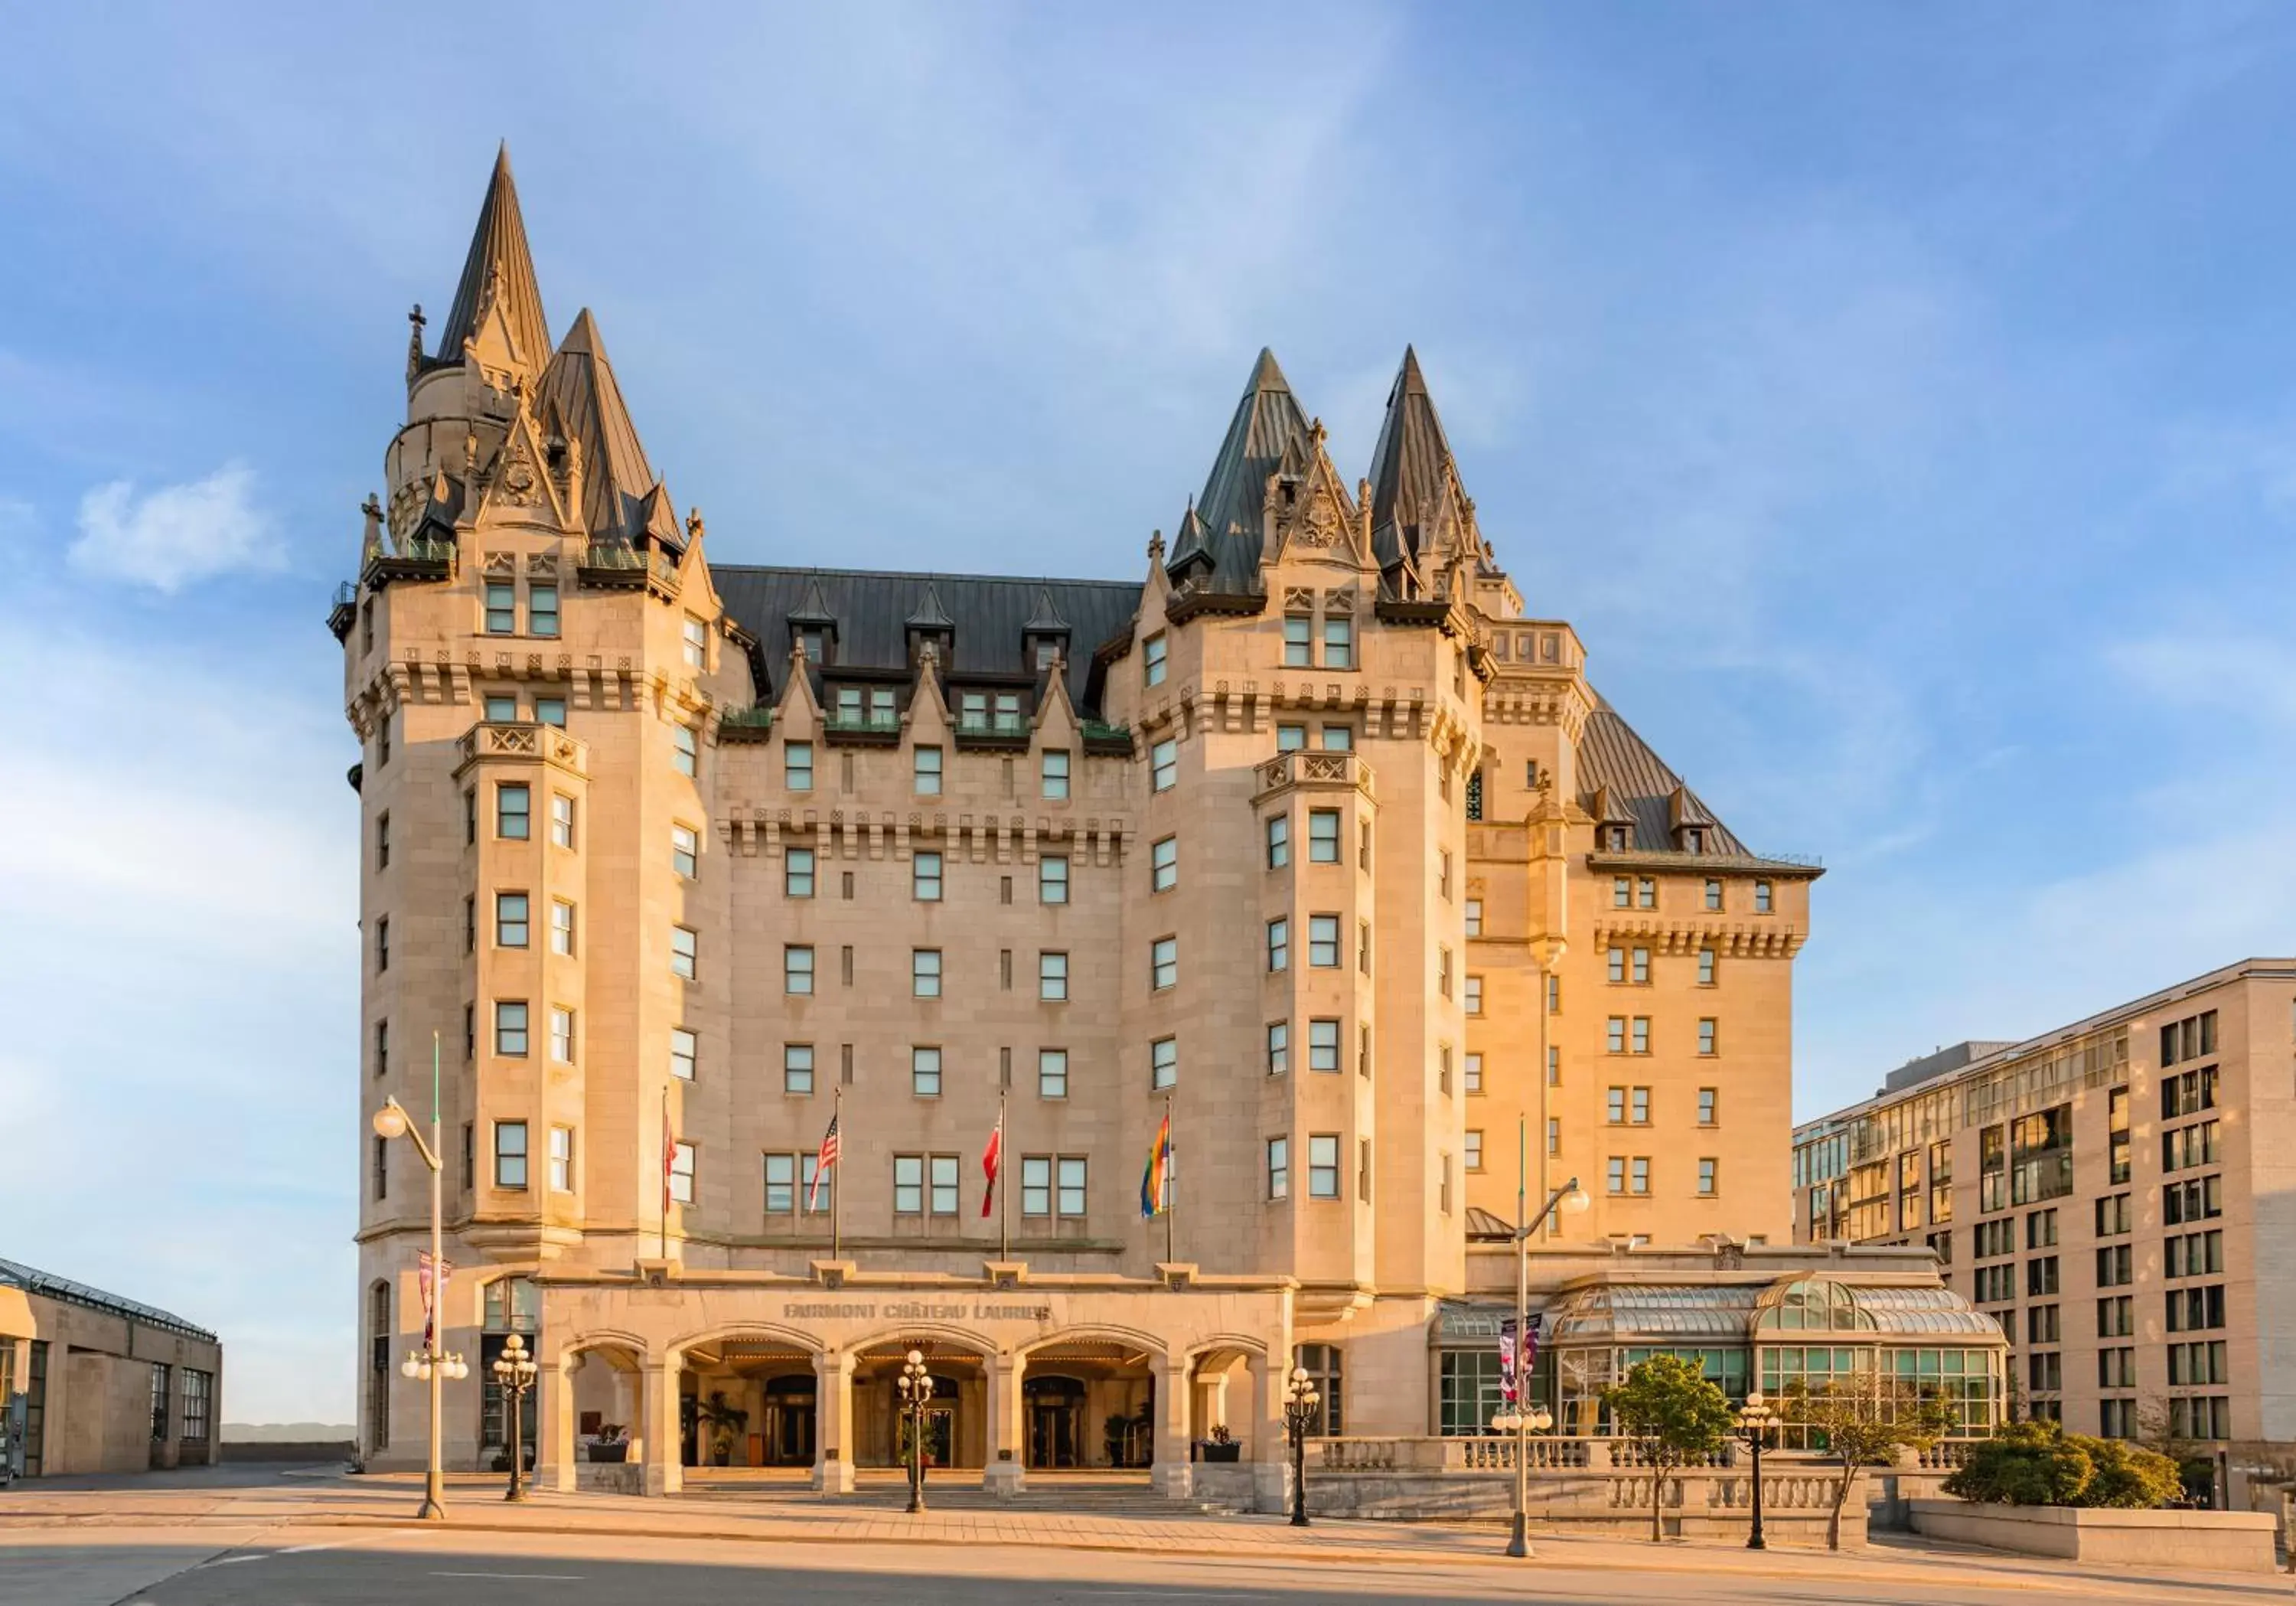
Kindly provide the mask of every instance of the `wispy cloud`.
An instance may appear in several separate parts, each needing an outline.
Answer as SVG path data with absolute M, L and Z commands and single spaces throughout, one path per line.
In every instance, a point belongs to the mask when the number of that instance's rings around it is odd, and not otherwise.
M 198 481 L 161 487 L 139 497 L 132 482 L 116 481 L 88 490 L 78 507 L 78 535 L 67 554 L 74 567 L 87 574 L 126 581 L 172 595 L 192 582 L 237 571 L 273 571 L 284 565 L 268 516 L 255 505 L 255 472 L 243 464 L 233 463 Z

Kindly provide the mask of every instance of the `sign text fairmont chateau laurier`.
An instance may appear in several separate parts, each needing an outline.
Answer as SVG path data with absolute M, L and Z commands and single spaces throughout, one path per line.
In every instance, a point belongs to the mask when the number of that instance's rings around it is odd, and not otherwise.
M 700 515 L 680 516 L 624 402 L 595 318 L 549 323 L 506 160 L 495 168 L 449 311 L 412 329 L 404 420 L 389 440 L 356 580 L 336 602 L 362 820 L 359 1449 L 373 1468 L 422 1464 L 424 1387 L 399 1375 L 425 1328 L 429 1176 L 414 1145 L 373 1138 L 365 1115 L 394 1096 L 427 1133 L 438 1050 L 446 1220 L 441 1338 L 471 1368 L 445 1388 L 447 1465 L 493 1466 L 506 1430 L 488 1365 L 514 1331 L 543 1363 L 532 1431 L 544 1480 L 571 1487 L 584 1443 L 620 1427 L 638 1486 L 657 1493 L 718 1462 L 801 1468 L 830 1491 L 896 1456 L 893 1377 L 915 1348 L 934 1374 L 931 1455 L 1010 1490 L 1038 1467 L 1138 1465 L 1175 1495 L 1215 1474 L 1282 1495 L 1282 1380 L 1296 1362 L 1316 1375 L 1330 1435 L 1481 1433 L 1497 1396 L 1495 1311 L 1513 1308 L 1519 1174 L 1532 1211 L 1574 1177 L 1593 1200 L 1529 1244 L 1542 1391 L 1564 1434 L 1600 1431 L 1596 1398 L 1627 1354 L 1689 1342 L 1734 1394 L 1802 1375 L 1805 1312 L 1878 1313 L 1832 1343 L 1949 1351 L 1972 1428 L 1997 1407 L 1999 1334 L 1941 1288 L 1926 1250 L 1792 1246 L 1789 1001 L 1816 867 L 1751 851 L 1594 689 L 1585 648 L 1530 565 L 1510 573 L 1477 516 L 1415 356 L 1406 350 L 1361 476 L 1261 351 L 1227 420 L 1206 420 L 1210 469 L 1128 579 L 1051 580 L 715 564 Z M 715 539 L 772 551 L 771 523 L 727 510 Z M 1242 1441 L 1242 1470 L 1190 1463 L 1215 1427 Z

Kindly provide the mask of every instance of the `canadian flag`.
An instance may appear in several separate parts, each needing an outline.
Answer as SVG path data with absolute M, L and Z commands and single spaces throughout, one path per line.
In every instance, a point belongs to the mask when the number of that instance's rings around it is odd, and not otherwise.
M 990 1215 L 1001 1169 L 1001 1157 L 1003 1117 L 1000 1112 L 999 1119 L 988 1139 L 981 1159 L 986 1180 L 981 1214 L 983 1220 Z

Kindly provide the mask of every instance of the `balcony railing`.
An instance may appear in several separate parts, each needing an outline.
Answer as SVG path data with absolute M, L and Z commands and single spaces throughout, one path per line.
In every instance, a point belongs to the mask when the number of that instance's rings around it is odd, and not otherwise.
M 760 704 L 727 712 L 721 717 L 721 729 L 766 729 L 769 728 L 773 721 L 775 711 L 771 705 Z
M 961 715 L 956 727 L 959 735 L 987 737 L 1026 737 L 1030 727 L 1026 717 L 1017 713 L 998 713 L 991 715 Z

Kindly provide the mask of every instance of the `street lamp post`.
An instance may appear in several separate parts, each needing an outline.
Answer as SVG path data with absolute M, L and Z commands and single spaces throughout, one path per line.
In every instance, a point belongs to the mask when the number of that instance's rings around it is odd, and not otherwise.
M 535 1387 L 540 1368 L 526 1350 L 522 1336 L 512 1333 L 491 1369 L 504 1395 L 507 1408 L 510 1463 L 510 1484 L 504 1498 L 511 1503 L 525 1501 L 522 1401 L 526 1394 Z
M 442 1171 L 439 1151 L 439 1120 L 435 1085 L 430 1137 L 428 1142 L 394 1097 L 389 1097 L 371 1119 L 373 1132 L 386 1141 L 404 1137 L 412 1141 L 430 1174 L 430 1311 L 422 1350 L 410 1353 L 401 1366 L 402 1376 L 428 1382 L 428 1451 L 424 1497 L 417 1515 L 421 1520 L 445 1520 L 441 1455 L 443 1380 L 467 1377 L 468 1369 L 462 1357 L 443 1349 L 444 1287 Z
M 1292 1454 L 1293 1494 L 1291 1526 L 1309 1526 L 1306 1509 L 1304 1471 L 1304 1446 L 1308 1431 L 1319 1417 L 1320 1395 L 1304 1367 L 1295 1366 L 1287 1380 L 1284 1398 L 1285 1419 Z
M 924 1434 L 928 1403 L 932 1396 L 933 1385 L 920 1350 L 908 1351 L 897 1383 L 901 1410 L 908 1424 L 910 1500 L 906 1510 L 912 1513 L 924 1512 Z
M 1776 1412 L 1768 1405 L 1759 1390 L 1749 1394 L 1738 1418 L 1738 1434 L 1750 1446 L 1752 1462 L 1751 1527 L 1746 1548 L 1763 1551 L 1767 1548 L 1763 1528 L 1763 1498 L 1761 1471 L 1761 1456 L 1766 1438 L 1777 1422 Z
M 1515 1319 L 1517 1377 L 1514 1380 L 1516 1445 L 1511 1532 L 1505 1553 L 1511 1557 L 1526 1558 L 1532 1553 L 1528 1538 L 1528 1430 L 1537 1431 L 1552 1425 L 1552 1418 L 1541 1408 L 1531 1407 L 1523 1396 L 1529 1383 L 1527 1371 L 1519 1364 L 1528 1336 L 1528 1241 L 1558 1210 L 1574 1215 L 1588 1209 L 1591 1200 L 1575 1176 L 1553 1191 L 1538 1215 L 1519 1224 L 1513 1233 L 1518 1264 Z M 1525 1197 L 1519 1181 L 1518 1215 L 1521 1215 Z M 1533 1428 L 1533 1418 L 1546 1418 L 1546 1423 Z M 1519 1153 L 1519 1173 L 1526 1164 Z M 1519 1149 L 1523 1138 L 1519 1128 Z

